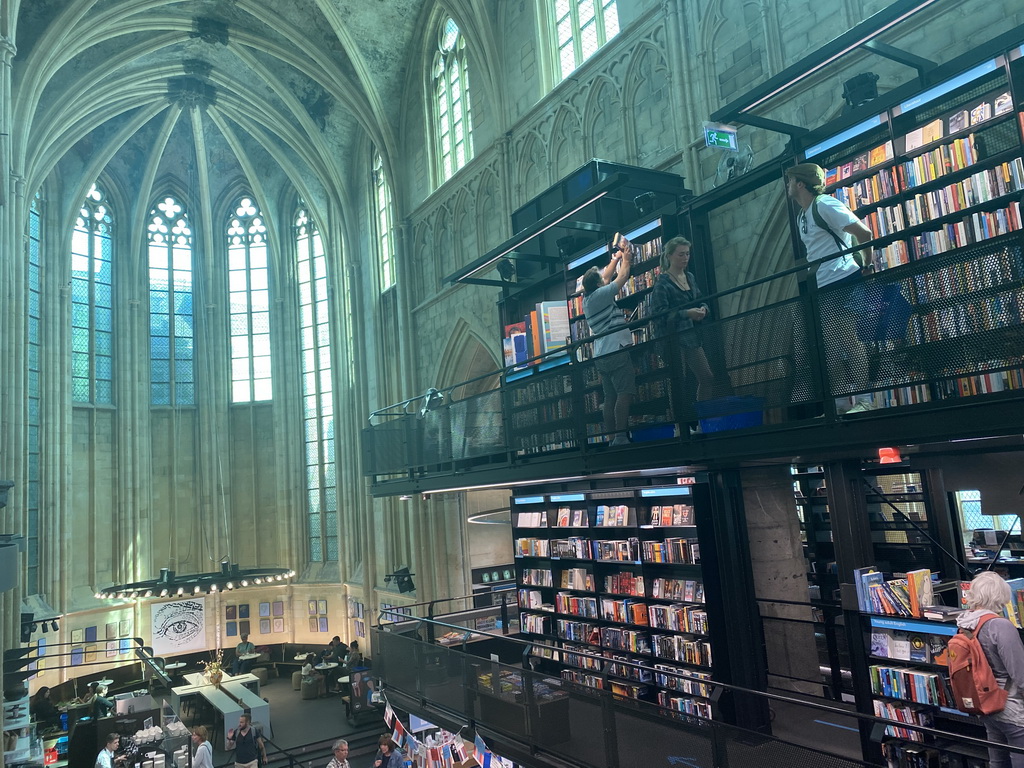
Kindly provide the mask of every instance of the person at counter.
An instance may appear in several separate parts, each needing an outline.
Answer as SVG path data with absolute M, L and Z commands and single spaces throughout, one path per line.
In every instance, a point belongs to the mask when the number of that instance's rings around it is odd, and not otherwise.
M 208 730 L 206 726 L 200 725 L 192 729 L 192 740 L 196 747 L 191 764 L 192 768 L 214 768 L 213 755 L 213 748 L 209 741 Z
M 240 642 L 236 645 L 235 654 L 235 658 L 232 664 L 232 675 L 237 675 L 247 673 L 251 670 L 252 660 L 243 660 L 241 656 L 255 653 L 255 644 L 249 641 L 248 634 L 242 634 Z
M 235 768 L 257 768 L 260 759 L 264 765 L 267 761 L 265 743 L 261 735 L 251 725 L 250 716 L 246 714 L 240 714 L 238 728 L 230 730 L 228 734 L 228 749 L 234 749 Z
M 58 727 L 59 722 L 60 712 L 50 698 L 50 688 L 47 686 L 42 686 L 30 700 L 30 714 L 34 717 L 38 727 L 42 729 Z
M 127 759 L 126 755 L 115 756 L 117 750 L 119 745 L 119 735 L 115 733 L 110 733 L 106 739 L 105 748 L 100 751 L 96 759 L 94 768 L 109 768 L 126 763 Z
M 108 690 L 105 686 L 101 686 L 96 680 L 88 684 L 88 692 L 82 699 L 83 704 L 92 705 L 94 716 L 97 718 L 107 717 L 114 707 L 114 701 L 106 697 Z

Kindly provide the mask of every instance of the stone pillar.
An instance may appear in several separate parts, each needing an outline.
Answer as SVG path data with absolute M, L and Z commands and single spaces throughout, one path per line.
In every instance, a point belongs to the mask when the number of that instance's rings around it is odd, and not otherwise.
M 777 600 L 807 603 L 809 595 L 798 517 L 795 509 L 791 475 L 784 465 L 744 469 L 741 474 L 752 570 L 756 595 L 759 600 Z M 776 675 L 813 680 L 821 679 L 813 624 L 774 620 L 791 619 L 807 622 L 813 619 L 810 607 L 760 602 L 760 610 L 763 620 L 770 685 L 795 691 L 821 695 L 822 685 L 791 680 Z

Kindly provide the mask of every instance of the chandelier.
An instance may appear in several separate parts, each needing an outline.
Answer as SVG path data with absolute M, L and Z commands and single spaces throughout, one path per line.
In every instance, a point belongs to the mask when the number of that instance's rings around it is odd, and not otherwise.
M 171 568 L 161 568 L 159 578 L 103 588 L 94 595 L 98 599 L 123 599 L 176 597 L 223 592 L 256 585 L 271 585 L 295 577 L 295 571 L 285 568 L 240 568 L 237 564 L 223 561 L 220 571 L 190 575 L 179 575 Z

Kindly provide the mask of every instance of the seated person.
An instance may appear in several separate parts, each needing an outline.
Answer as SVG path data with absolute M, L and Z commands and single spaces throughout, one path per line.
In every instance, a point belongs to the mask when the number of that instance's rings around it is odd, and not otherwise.
M 236 675 L 248 673 L 251 670 L 254 660 L 242 660 L 240 656 L 255 653 L 255 645 L 248 640 L 248 634 L 242 634 L 240 642 L 236 645 L 235 654 L 235 658 L 232 664 L 232 675 Z
M 108 690 L 106 686 L 102 686 L 95 681 L 88 684 L 88 692 L 82 698 L 83 704 L 92 704 L 95 718 L 107 717 L 114 706 L 114 701 L 106 696 Z
M 59 727 L 60 712 L 50 698 L 50 687 L 42 686 L 32 697 L 30 701 L 30 713 L 34 718 L 40 730 Z
M 302 683 L 307 684 L 316 683 L 318 686 L 318 696 L 326 696 L 326 687 L 324 677 L 320 672 L 315 669 L 317 658 L 316 654 L 310 652 L 307 656 L 301 670 Z
M 363 665 L 363 657 L 358 645 L 358 641 L 353 640 L 350 644 L 347 654 L 345 655 L 344 664 L 345 668 L 350 671 L 355 668 Z

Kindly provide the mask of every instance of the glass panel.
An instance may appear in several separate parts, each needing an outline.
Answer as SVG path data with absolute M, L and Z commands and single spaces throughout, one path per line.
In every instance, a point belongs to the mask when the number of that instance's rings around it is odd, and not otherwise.
M 151 383 L 151 403 L 154 405 L 170 405 L 170 385 L 166 383 Z

